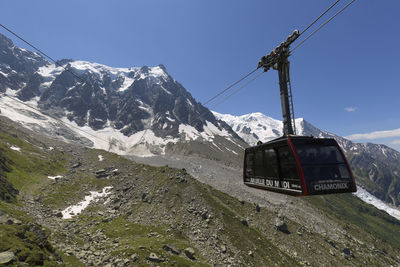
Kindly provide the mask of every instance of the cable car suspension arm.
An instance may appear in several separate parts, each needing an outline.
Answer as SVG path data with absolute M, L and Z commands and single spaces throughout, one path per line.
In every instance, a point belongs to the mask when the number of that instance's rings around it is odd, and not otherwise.
M 258 68 L 264 68 L 265 72 L 272 68 L 278 71 L 279 77 L 280 93 L 282 109 L 283 123 L 283 132 L 285 136 L 290 135 L 296 134 L 295 129 L 295 122 L 294 115 L 293 102 L 291 88 L 290 83 L 289 68 L 289 64 L 288 57 L 290 56 L 290 52 L 289 47 L 300 35 L 298 30 L 296 30 L 289 36 L 288 36 L 285 42 L 283 42 L 267 55 L 262 57 L 258 64 Z

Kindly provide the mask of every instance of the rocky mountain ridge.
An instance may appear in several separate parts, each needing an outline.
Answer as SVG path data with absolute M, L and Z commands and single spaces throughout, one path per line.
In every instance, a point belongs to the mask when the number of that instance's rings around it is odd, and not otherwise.
M 240 137 L 224 122 L 217 120 L 211 112 L 195 100 L 185 88 L 169 75 L 163 65 L 154 67 L 112 68 L 101 64 L 64 59 L 52 65 L 36 54 L 14 46 L 11 40 L 1 35 L 0 79 L 1 83 L 0 91 L 21 101 L 30 104 L 31 108 L 22 106 L 17 102 L 10 103 L 11 99 L 1 99 L 0 107 L 6 111 L 2 114 L 36 112 L 35 118 L 40 121 L 25 120 L 18 120 L 33 129 L 49 134 L 56 123 L 60 128 L 58 132 L 61 136 L 65 132 L 59 121 L 71 124 L 67 132 L 77 135 L 71 139 L 85 139 L 84 144 L 121 153 L 147 156 L 166 153 L 167 144 L 186 143 L 193 141 L 208 144 L 221 152 L 228 151 L 217 141 L 222 137 L 229 141 L 228 148 L 237 153 L 244 144 Z M 46 119 L 43 113 L 57 119 L 45 126 Z M 82 128 L 80 132 L 75 132 L 76 128 Z M 72 134 L 68 134 L 65 138 L 70 139 Z

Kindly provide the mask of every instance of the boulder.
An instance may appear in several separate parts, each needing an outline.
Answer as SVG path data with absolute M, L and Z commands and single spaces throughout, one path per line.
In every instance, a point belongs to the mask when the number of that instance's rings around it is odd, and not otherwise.
M 15 255 L 13 252 L 9 251 L 4 251 L 6 252 L 1 252 L 0 255 L 0 264 L 6 264 L 10 262 L 14 259 Z
M 195 252 L 193 248 L 189 247 L 185 249 L 184 252 L 187 257 L 192 260 L 195 260 Z

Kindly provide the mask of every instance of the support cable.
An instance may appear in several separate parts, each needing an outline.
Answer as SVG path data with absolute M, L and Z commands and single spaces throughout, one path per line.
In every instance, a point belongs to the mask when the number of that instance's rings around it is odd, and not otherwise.
M 323 16 L 332 8 L 341 0 L 338 0 L 334 3 L 327 9 L 318 17 L 305 29 L 301 32 L 299 36 L 306 32 L 309 28 L 313 25 Z
M 212 97 L 204 103 L 203 102 L 203 106 L 204 106 L 213 100 L 227 91 L 248 77 L 256 71 L 257 71 L 258 68 L 254 70 L 244 76 L 240 79 L 229 86 L 214 96 Z
M 291 53 L 306 41 L 311 37 L 317 32 L 321 29 L 333 19 L 342 12 L 349 6 L 354 2 L 356 1 L 354 0 L 353 0 L 350 2 L 340 10 L 336 13 L 324 23 L 309 35 L 302 41 L 298 44 L 292 49 L 290 50 L 290 54 Z
M 241 90 L 247 86 L 256 79 L 264 73 L 266 71 L 263 71 L 257 75 L 246 83 L 237 89 L 232 93 L 226 97 L 224 99 L 213 106 L 210 108 L 213 109 L 227 100 Z

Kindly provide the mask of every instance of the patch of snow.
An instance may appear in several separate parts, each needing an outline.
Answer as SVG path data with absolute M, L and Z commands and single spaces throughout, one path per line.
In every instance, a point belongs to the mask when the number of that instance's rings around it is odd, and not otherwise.
M 56 175 L 58 176 L 48 176 L 48 178 L 53 180 L 58 179 L 64 177 L 60 175 Z
M 191 106 L 193 106 L 192 102 L 188 99 L 186 99 L 187 103 Z
M 54 150 L 54 147 L 49 147 L 48 150 L 50 151 Z
M 238 153 L 226 147 L 225 147 L 227 150 L 237 155 L 238 155 Z
M 98 159 L 100 162 L 104 160 L 103 156 L 102 155 L 98 155 Z
M 197 139 L 200 135 L 200 133 L 193 127 L 189 125 L 184 124 L 180 124 L 179 126 L 179 130 L 178 130 L 180 134 L 185 134 L 185 140 L 188 141 Z
M 251 145 L 255 145 L 258 141 L 267 142 L 280 136 L 283 134 L 282 130 L 283 126 L 281 121 L 274 119 L 263 114 L 258 112 L 244 115 L 240 116 L 235 116 L 228 114 L 222 114 L 212 111 L 212 112 L 216 118 L 224 121 L 244 140 Z M 302 132 L 301 128 L 302 119 L 296 119 L 296 129 Z
M 19 152 L 22 150 L 18 147 L 13 145 L 9 148 L 16 151 L 20 151 Z
M 172 95 L 172 93 L 170 92 L 162 86 L 160 86 L 163 91 L 170 95 Z
M 378 209 L 382 210 L 386 212 L 393 217 L 399 220 L 400 222 L 400 210 L 393 208 L 389 206 L 385 203 L 371 194 L 363 188 L 358 185 L 357 186 L 357 192 L 353 193 L 355 195 L 363 201 L 367 203 L 372 205 Z
M 6 77 L 8 77 L 8 74 L 5 73 L 0 71 L 0 74 Z
M 69 219 L 76 215 L 80 214 L 92 201 L 97 201 L 101 198 L 105 197 L 111 193 L 110 190 L 113 188 L 110 186 L 106 187 L 105 186 L 101 192 L 89 191 L 90 195 L 85 196 L 85 199 L 77 204 L 78 205 L 73 205 L 68 207 L 62 211 L 62 218 L 65 219 Z

